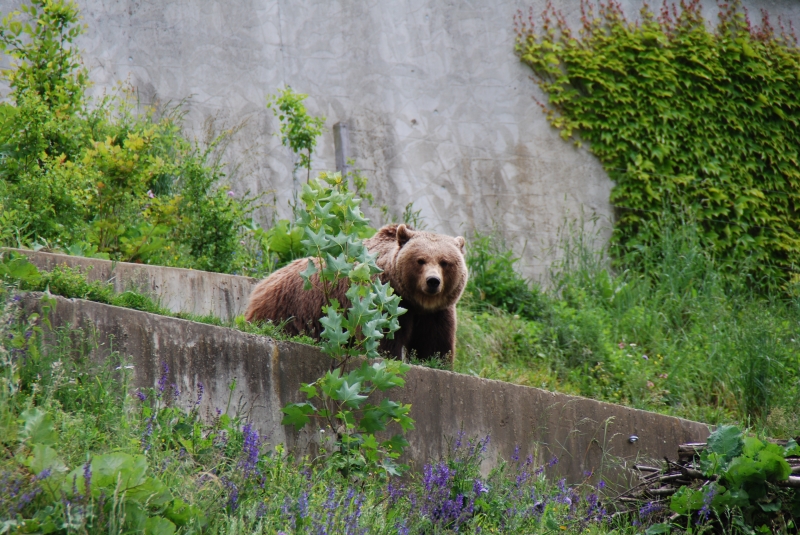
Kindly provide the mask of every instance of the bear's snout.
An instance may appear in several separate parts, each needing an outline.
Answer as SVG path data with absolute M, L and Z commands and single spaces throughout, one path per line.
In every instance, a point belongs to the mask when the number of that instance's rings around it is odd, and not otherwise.
M 428 276 L 426 280 L 427 288 L 426 288 L 429 293 L 436 293 L 439 291 L 441 284 L 441 279 L 436 276 Z

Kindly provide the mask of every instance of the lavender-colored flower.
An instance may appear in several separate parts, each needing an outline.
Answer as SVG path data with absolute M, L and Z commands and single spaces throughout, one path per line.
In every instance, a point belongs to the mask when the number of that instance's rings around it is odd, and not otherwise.
M 559 461 L 559 460 L 557 456 L 555 456 L 549 461 L 548 466 L 551 467 L 555 466 Z
M 155 198 L 155 196 L 151 189 L 147 191 L 147 196 L 152 199 L 153 198 Z
M 476 478 L 473 484 L 473 492 L 476 496 L 480 496 L 481 494 L 488 493 L 489 489 L 480 480 Z
M 90 461 L 87 461 L 83 468 L 85 494 L 87 498 L 91 496 L 91 487 L 92 473 Z
M 137 390 L 135 394 L 136 396 L 140 401 L 140 402 L 144 402 L 147 398 L 146 394 L 140 390 Z
M 249 477 L 250 473 L 257 472 L 257 466 L 260 450 L 261 443 L 258 431 L 253 428 L 250 423 L 246 423 L 242 431 L 244 439 L 243 448 L 243 457 L 238 464 L 244 471 L 246 477 Z
M 168 378 L 169 372 L 169 367 L 167 363 L 163 361 L 162 368 L 162 373 L 158 381 L 157 386 L 159 393 L 162 395 L 167 385 Z
M 300 519 L 305 519 L 308 515 L 308 492 L 303 492 L 298 499 L 298 505 L 297 509 L 298 511 L 298 515 Z
M 235 192 L 233 190 L 229 190 L 227 193 L 229 197 L 233 198 L 235 196 Z
M 514 462 L 518 462 L 519 460 L 520 445 L 515 445 L 514 453 L 512 454 L 511 459 Z
M 50 468 L 46 468 L 36 476 L 35 480 L 37 481 L 41 481 L 47 478 L 51 475 L 51 470 Z
M 260 502 L 258 506 L 255 514 L 256 518 L 261 518 L 266 515 L 267 511 L 267 508 L 265 503 L 264 502 Z
M 149 451 L 150 447 L 151 447 L 150 443 L 149 438 L 152 434 L 153 430 L 153 422 L 155 418 L 155 414 L 147 419 L 147 423 L 145 429 L 142 434 L 141 441 L 141 447 L 143 451 Z
M 597 488 L 601 490 L 604 488 L 605 488 L 606 484 L 604 480 L 600 480 L 597 485 Z
M 463 439 L 465 435 L 465 431 L 461 430 L 457 433 L 456 440 L 454 445 L 454 449 L 457 450 L 461 448 L 462 446 Z
M 202 400 L 204 392 L 204 386 L 202 382 L 198 382 L 197 385 L 197 399 L 195 403 L 195 406 L 199 406 Z
M 714 498 L 716 494 L 716 487 L 710 486 L 708 490 L 704 495 L 703 500 L 703 506 L 698 512 L 698 517 L 702 518 L 702 522 L 707 522 L 709 518 L 711 511 L 711 505 Z
M 232 481 L 222 476 L 221 480 L 222 482 L 228 490 L 228 506 L 231 512 L 235 512 L 238 508 L 239 490 L 236 484 Z
M 172 392 L 174 401 L 177 401 L 180 395 L 180 391 L 175 383 L 171 383 L 170 387 L 171 387 Z
M 663 509 L 663 504 L 656 502 L 649 502 L 648 504 L 640 508 L 639 513 L 639 517 L 643 518 L 648 516 Z

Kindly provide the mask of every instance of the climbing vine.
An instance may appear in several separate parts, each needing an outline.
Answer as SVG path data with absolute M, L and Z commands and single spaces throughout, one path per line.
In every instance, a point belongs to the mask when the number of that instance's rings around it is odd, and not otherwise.
M 534 16 L 519 12 L 515 19 L 517 55 L 534 70 L 535 80 L 548 96 L 548 103 L 541 105 L 549 120 L 565 140 L 588 144 L 615 183 L 610 199 L 617 210 L 613 241 L 619 258 L 633 260 L 639 250 L 661 236 L 665 211 L 696 224 L 708 249 L 729 272 L 745 270 L 756 279 L 773 286 L 800 279 L 800 54 L 792 26 L 774 25 L 763 11 L 761 25 L 754 25 L 738 1 L 720 5 L 719 22 L 712 30 L 702 16 L 699 0 L 664 6 L 657 13 L 645 5 L 637 22 L 629 21 L 615 0 L 596 6 L 584 0 L 581 6 L 581 28 L 575 33 L 550 3 L 537 24 Z

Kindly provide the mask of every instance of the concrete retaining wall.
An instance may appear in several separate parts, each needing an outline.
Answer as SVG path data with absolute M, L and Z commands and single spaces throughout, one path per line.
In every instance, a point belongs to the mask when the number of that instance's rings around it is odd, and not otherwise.
M 228 320 L 244 313 L 250 293 L 259 280 L 253 278 L 185 269 L 111 261 L 106 260 L 40 252 L 18 249 L 8 249 L 15 252 L 26 255 L 32 263 L 42 270 L 50 271 L 56 266 L 67 266 L 81 269 L 90 281 L 112 282 L 117 293 L 132 289 L 150 296 L 164 307 L 174 312 L 185 312 L 200 315 L 213 315 L 223 320 Z
M 584 480 L 586 471 L 594 471 L 594 478 L 605 477 L 618 466 L 639 459 L 674 457 L 678 443 L 705 440 L 709 431 L 704 424 L 557 393 L 421 367 L 411 367 L 405 388 L 394 397 L 412 405 L 411 415 L 416 421 L 416 429 L 407 435 L 410 444 L 408 461 L 417 468 L 446 454 L 449 441 L 461 430 L 469 437 L 492 436 L 487 458 L 509 458 L 518 444 L 521 455 L 533 454 L 542 463 L 555 455 L 561 460 L 555 470 L 572 482 Z M 156 386 L 164 362 L 169 366 L 169 383 L 175 383 L 182 393 L 178 403 L 191 407 L 196 399 L 198 382 L 204 385 L 206 394 L 201 405 L 203 413 L 225 408 L 229 398 L 229 385 L 236 380 L 231 409 L 247 414 L 261 432 L 269 434 L 271 443 L 284 443 L 300 453 L 313 453 L 318 435 L 312 431 L 297 432 L 280 424 L 280 408 L 288 402 L 299 401 L 299 383 L 313 381 L 326 370 L 330 361 L 314 347 L 285 342 L 228 329 L 85 301 L 59 298 L 51 321 L 54 327 L 72 325 L 96 333 L 98 343 L 94 358 L 106 358 L 112 349 L 132 358 L 136 386 Z M 29 294 L 23 303 L 29 310 L 37 307 L 40 294 Z M 633 443 L 629 439 L 633 434 L 639 438 Z

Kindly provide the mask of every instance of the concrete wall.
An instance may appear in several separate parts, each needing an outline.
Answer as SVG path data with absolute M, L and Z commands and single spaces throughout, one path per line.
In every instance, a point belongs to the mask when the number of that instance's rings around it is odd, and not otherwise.
M 186 269 L 121 262 L 17 249 L 7 249 L 26 256 L 41 270 L 50 271 L 56 266 L 66 266 L 79 269 L 87 275 L 88 280 L 112 283 L 117 294 L 132 289 L 151 297 L 164 307 L 174 312 L 184 312 L 200 315 L 213 315 L 223 320 L 230 320 L 245 312 L 250 293 L 259 281 L 253 278 Z
M 491 435 L 488 459 L 509 458 L 518 444 L 524 457 L 530 452 L 541 463 L 556 455 L 561 460 L 554 471 L 574 482 L 585 480 L 587 470 L 595 473 L 593 481 L 619 473 L 618 468 L 633 461 L 675 456 L 678 443 L 705 440 L 709 431 L 704 424 L 557 393 L 421 367 L 411 367 L 405 388 L 394 398 L 412 404 L 411 416 L 416 420 L 416 429 L 406 436 L 410 442 L 408 461 L 417 468 L 446 454 L 449 442 L 462 429 L 468 438 Z M 50 319 L 55 328 L 70 325 L 96 334 L 95 359 L 107 358 L 112 348 L 133 361 L 135 387 L 156 386 L 165 362 L 169 368 L 169 383 L 175 383 L 182 393 L 178 403 L 189 408 L 196 400 L 198 382 L 204 385 L 206 394 L 200 407 L 202 414 L 212 414 L 217 409 L 225 410 L 229 397 L 229 385 L 236 380 L 230 411 L 247 415 L 260 431 L 269 435 L 271 444 L 284 443 L 299 453 L 314 452 L 318 433 L 305 431 L 299 433 L 280 425 L 280 408 L 289 402 L 299 401 L 299 383 L 313 381 L 327 369 L 330 361 L 314 347 L 285 342 L 228 329 L 85 301 L 57 297 L 57 307 Z M 40 294 L 27 294 L 23 304 L 29 311 L 37 308 Z M 638 435 L 638 442 L 629 442 L 630 435 Z
M 348 123 L 351 154 L 369 179 L 378 206 L 385 203 L 396 216 L 412 201 L 431 229 L 456 235 L 496 226 L 523 257 L 522 265 L 528 276 L 544 274 L 563 221 L 582 212 L 610 219 L 609 191 L 612 185 L 594 156 L 563 141 L 548 124 L 533 97 L 544 99 L 513 52 L 512 16 L 519 8 L 542 12 L 546 1 L 494 0 L 370 2 L 347 0 L 193 0 L 181 2 L 130 0 L 77 0 L 89 30 L 79 41 L 97 93 L 108 91 L 120 80 L 130 81 L 142 103 L 176 103 L 188 97 L 186 125 L 201 140 L 209 130 L 241 126 L 229 153 L 233 189 L 237 192 L 270 193 L 280 213 L 287 214 L 287 203 L 299 182 L 292 178 L 292 157 L 275 136 L 279 124 L 265 107 L 265 96 L 287 85 L 310 95 L 307 102 L 310 113 L 327 116 L 326 129 L 314 162 L 317 169 L 335 168 L 332 126 L 341 121 Z M 763 7 L 774 17 L 784 15 L 800 29 L 800 4 L 795 0 L 744 0 L 753 15 Z M 579 0 L 556 0 L 556 4 L 574 24 L 579 20 Z M 640 0 L 622 0 L 625 10 L 634 17 L 641 6 Z M 0 0 L 0 12 L 7 13 L 21 0 Z M 706 0 L 709 20 L 715 20 L 712 0 Z

